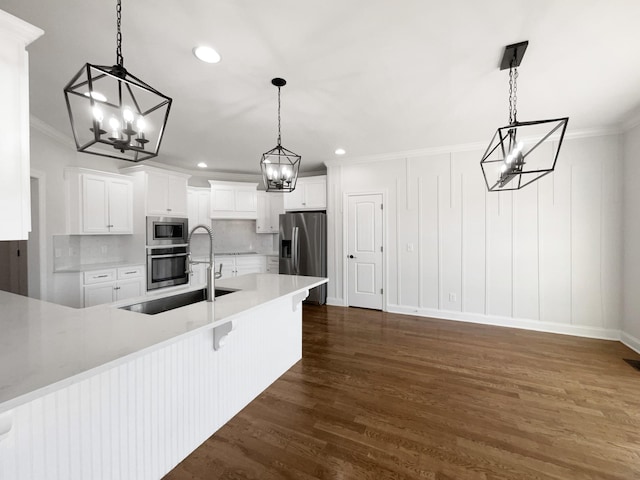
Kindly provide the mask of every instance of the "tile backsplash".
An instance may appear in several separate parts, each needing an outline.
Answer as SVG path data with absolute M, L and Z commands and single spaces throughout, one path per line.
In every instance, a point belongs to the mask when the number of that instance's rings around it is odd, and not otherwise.
M 69 269 L 84 265 L 125 262 L 130 261 L 133 256 L 130 250 L 130 236 L 122 235 L 53 235 L 54 259 L 54 271 Z
M 135 243 L 134 236 L 130 235 L 53 235 L 54 261 L 54 271 L 62 271 L 76 268 L 82 266 L 110 263 L 119 263 L 144 261 L 145 252 L 144 247 Z M 278 251 L 278 234 L 257 234 L 255 230 L 255 220 L 213 220 L 212 224 L 214 236 L 214 253 L 248 252 L 271 253 Z M 194 234 L 191 245 L 193 254 L 197 256 L 204 256 L 208 255 L 209 246 L 207 234 Z
M 256 220 L 213 220 L 212 225 L 214 237 L 214 253 L 246 252 L 251 251 L 262 253 L 271 253 L 278 250 L 278 235 L 274 234 L 256 234 Z M 206 234 L 195 234 L 192 243 L 192 252 L 196 255 L 204 255 L 208 254 L 208 242 Z

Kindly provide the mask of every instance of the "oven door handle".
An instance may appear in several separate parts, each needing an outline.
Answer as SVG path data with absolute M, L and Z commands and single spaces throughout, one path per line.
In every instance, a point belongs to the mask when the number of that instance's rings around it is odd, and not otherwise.
M 168 258 L 175 257 L 184 257 L 188 255 L 188 253 L 179 253 L 178 254 L 174 254 L 154 255 L 148 255 L 149 258 L 154 259 Z

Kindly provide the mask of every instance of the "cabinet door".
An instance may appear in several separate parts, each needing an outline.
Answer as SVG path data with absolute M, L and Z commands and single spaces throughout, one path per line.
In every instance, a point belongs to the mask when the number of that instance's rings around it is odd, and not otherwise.
M 218 256 L 214 258 L 214 267 L 215 271 L 220 271 L 220 266 L 222 263 L 222 268 L 221 270 L 222 274 L 222 278 L 227 278 L 231 277 L 235 275 L 235 261 L 234 257 Z
M 150 172 L 147 175 L 147 214 L 164 216 L 168 215 L 167 206 L 167 200 L 169 193 L 169 185 L 167 175 Z
M 141 296 L 145 294 L 144 285 L 144 281 L 141 277 L 136 279 L 126 280 L 119 281 L 116 286 L 115 293 L 116 291 L 116 299 L 118 301 Z
M 109 180 L 103 177 L 86 174 L 82 175 L 82 206 L 83 210 L 82 223 L 82 232 L 90 234 L 93 233 L 109 233 L 108 202 L 108 187 Z
M 127 234 L 133 233 L 133 187 L 131 182 L 124 180 L 119 180 L 111 179 L 109 182 L 109 229 L 110 233 Z
M 271 204 L 269 194 L 265 192 L 261 191 L 257 193 L 256 200 L 257 202 L 256 207 L 257 211 L 256 222 L 256 233 L 269 233 L 268 230 L 270 223 Z
M 198 197 L 198 192 L 195 190 L 188 189 L 187 194 L 187 202 L 188 222 L 190 230 L 199 223 Z
M 321 179 L 305 182 L 304 197 L 303 204 L 304 208 L 317 209 L 326 209 L 326 179 Z
M 167 185 L 168 189 L 167 196 L 167 213 L 171 216 L 187 216 L 187 180 L 184 178 L 171 175 L 167 175 Z
M 267 229 L 269 233 L 279 233 L 279 215 L 284 213 L 284 193 L 269 193 L 269 205 L 270 209 L 269 214 L 269 224 Z
M 303 208 L 305 183 L 298 179 L 296 187 L 294 191 L 290 192 L 284 193 L 284 206 L 285 210 L 299 210 Z
M 84 286 L 84 307 L 89 307 L 101 304 L 110 303 L 115 301 L 114 288 L 116 283 L 111 282 L 103 283 Z
M 210 193 L 208 190 L 198 192 L 197 197 L 197 218 L 198 224 L 203 224 L 209 226 L 211 225 L 210 208 Z

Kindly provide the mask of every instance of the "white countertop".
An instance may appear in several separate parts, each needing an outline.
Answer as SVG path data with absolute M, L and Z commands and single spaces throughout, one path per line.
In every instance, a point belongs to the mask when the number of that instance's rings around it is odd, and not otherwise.
M 120 309 L 112 305 L 103 305 L 82 309 L 76 309 L 0 291 L 0 413 L 88 377 L 191 334 L 216 327 L 232 320 L 235 315 L 251 310 L 280 297 L 304 291 L 327 282 L 325 278 L 268 274 L 250 274 L 216 281 L 216 286 L 240 291 L 216 298 L 213 313 L 210 302 L 201 302 L 155 315 L 147 315 Z M 167 292 L 173 295 L 190 289 L 186 288 Z M 136 299 L 118 303 L 124 305 L 136 303 Z M 140 301 L 154 297 L 140 297 Z
M 87 264 L 77 265 L 61 268 L 55 269 L 53 273 L 76 273 L 81 272 L 94 271 L 117 268 L 137 266 L 144 266 L 146 262 L 142 261 L 143 262 L 111 262 L 107 263 Z

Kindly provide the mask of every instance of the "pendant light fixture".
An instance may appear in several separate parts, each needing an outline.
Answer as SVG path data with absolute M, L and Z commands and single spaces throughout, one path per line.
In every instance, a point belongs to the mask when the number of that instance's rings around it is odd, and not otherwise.
M 481 160 L 481 166 L 487 187 L 489 191 L 517 190 L 550 173 L 554 170 L 569 118 L 567 117 L 545 120 L 519 122 L 517 118 L 517 90 L 518 68 L 528 45 L 528 41 L 506 46 L 500 68 L 502 70 L 509 69 L 509 125 L 498 128 Z
M 266 191 L 277 192 L 290 192 L 295 189 L 297 180 L 301 156 L 294 153 L 281 145 L 280 88 L 286 85 L 286 81 L 281 78 L 273 78 L 271 83 L 278 88 L 278 135 L 276 147 L 263 154 L 260 163 L 265 187 Z
M 125 70 L 122 51 L 121 16 L 121 0 L 117 0 L 116 13 L 117 18 L 116 55 L 116 65 L 108 66 L 85 64 L 64 88 L 64 93 L 77 150 L 82 152 L 136 162 L 157 156 L 164 132 L 172 100 Z

